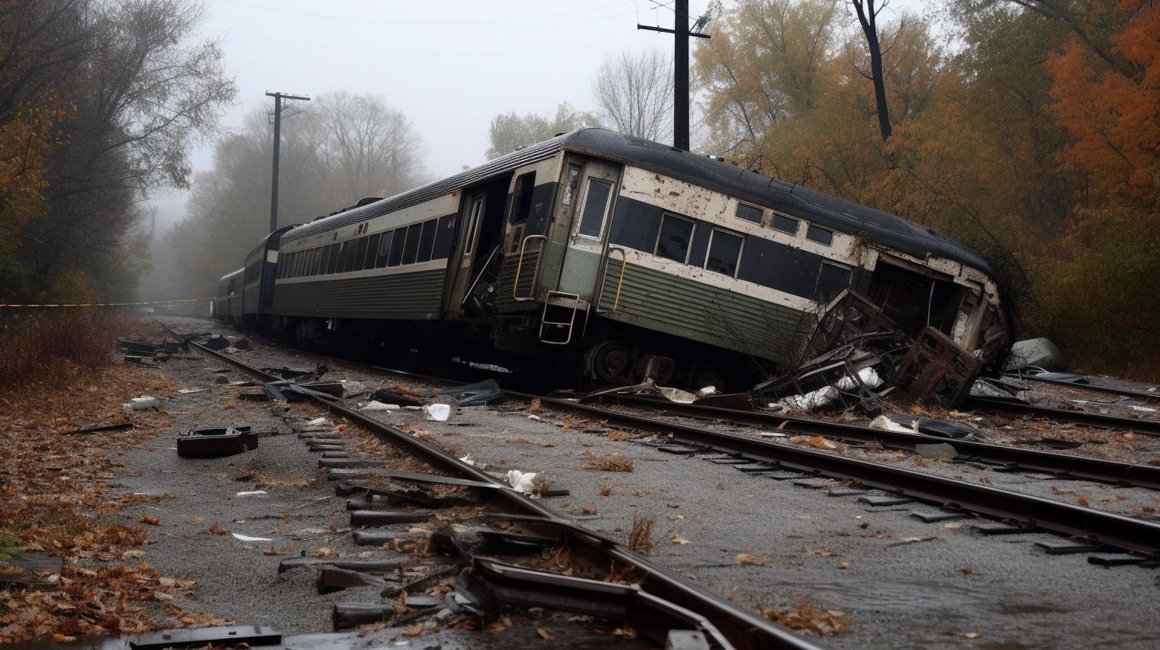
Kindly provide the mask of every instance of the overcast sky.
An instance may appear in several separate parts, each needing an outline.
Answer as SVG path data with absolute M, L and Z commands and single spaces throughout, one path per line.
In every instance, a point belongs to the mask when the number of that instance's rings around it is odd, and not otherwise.
M 206 18 L 198 36 L 220 41 L 227 73 L 237 81 L 238 103 L 224 116 L 224 128 L 239 128 L 245 115 L 259 108 L 272 110 L 273 99 L 264 95 L 268 90 L 311 97 L 337 90 L 378 95 L 407 116 L 424 143 L 424 158 L 429 172 L 439 178 L 484 161 L 490 121 L 500 112 L 551 113 L 562 100 L 581 110 L 594 110 L 591 85 L 602 60 L 626 50 L 673 49 L 672 35 L 637 29 L 637 24 L 673 26 L 672 1 L 634 0 L 269 0 L 205 0 Z M 204 146 L 194 154 L 195 172 L 212 167 L 212 146 Z M 171 220 L 183 196 L 173 193 L 162 209 Z M 689 0 L 691 16 L 704 14 L 710 0 Z M 892 0 L 892 6 L 922 6 L 920 0 Z

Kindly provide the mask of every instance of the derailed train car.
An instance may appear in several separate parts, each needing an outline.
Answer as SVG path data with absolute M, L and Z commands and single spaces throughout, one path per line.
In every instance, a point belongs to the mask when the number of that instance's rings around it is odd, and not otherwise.
M 862 296 L 911 337 L 929 325 L 984 361 L 1000 356 L 1010 340 L 1010 326 L 991 267 L 977 253 L 949 238 L 895 216 L 681 150 L 600 129 L 584 129 L 531 146 L 468 171 L 391 198 L 369 202 L 282 232 L 276 246 L 269 308 L 254 311 L 254 322 L 307 342 L 351 331 L 387 347 L 438 348 L 457 355 L 495 354 L 502 364 L 517 359 L 556 364 L 604 383 L 630 383 L 647 374 L 665 383 L 717 384 L 740 367 L 755 371 L 754 379 L 800 362 L 820 324 L 847 293 Z

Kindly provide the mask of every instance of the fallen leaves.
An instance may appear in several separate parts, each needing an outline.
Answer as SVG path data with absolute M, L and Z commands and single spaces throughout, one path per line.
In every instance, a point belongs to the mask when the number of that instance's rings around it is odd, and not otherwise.
M 755 554 L 749 553 L 741 553 L 736 555 L 737 562 L 743 565 L 760 566 L 767 566 L 769 561 Z
M 156 526 L 160 526 L 160 521 L 158 517 L 151 515 L 145 514 L 139 519 L 139 523 L 141 523 Z
M 793 608 L 786 610 L 769 609 L 762 611 L 762 615 L 767 619 L 781 625 L 808 635 L 817 636 L 831 636 L 843 633 L 849 629 L 853 623 L 844 612 L 836 610 L 824 610 L 815 605 L 807 598 L 803 597 Z
M 609 454 L 611 455 L 595 456 L 589 455 L 587 463 L 583 469 L 590 471 L 632 472 L 634 469 L 633 461 L 617 454 Z
M 219 524 L 221 523 L 214 521 L 210 525 L 208 529 L 211 534 L 218 535 L 224 535 L 230 531 Z

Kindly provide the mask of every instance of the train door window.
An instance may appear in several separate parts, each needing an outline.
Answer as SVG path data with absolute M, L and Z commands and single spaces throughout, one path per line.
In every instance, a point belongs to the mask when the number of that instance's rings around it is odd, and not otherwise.
M 850 285 L 852 272 L 850 268 L 827 260 L 821 263 L 818 280 L 816 295 L 818 301 L 826 301 L 836 296 Z
M 383 233 L 379 241 L 375 258 L 375 268 L 383 268 L 387 266 L 394 231 L 388 231 Z
M 521 175 L 517 178 L 511 206 L 510 223 L 517 224 L 526 222 L 531 211 L 533 191 L 535 180 L 535 172 L 530 172 Z
M 806 235 L 806 238 L 812 241 L 828 246 L 832 244 L 833 235 L 833 231 L 816 225 L 811 223 L 808 227 Z
M 578 231 L 579 236 L 597 239 L 601 237 L 608 207 L 611 201 L 613 182 L 597 178 L 588 178 L 588 184 Z
M 404 264 L 410 264 L 416 261 L 420 243 L 422 224 L 413 224 L 407 228 L 407 233 L 402 262 Z
M 476 233 L 483 215 L 486 194 L 481 191 L 473 197 L 468 218 L 466 236 L 467 238 L 464 249 L 464 255 L 469 255 L 473 252 L 478 233 Z
M 774 213 L 772 223 L 772 227 L 777 230 L 796 236 L 799 225 L 799 220 L 779 213 Z
M 367 237 L 368 244 L 366 254 L 364 258 L 362 268 L 365 269 L 369 269 L 374 268 L 381 235 L 377 233 Z
M 405 228 L 399 228 L 394 231 L 393 240 L 391 246 L 388 265 L 392 267 L 400 265 L 402 262 L 407 229 Z
M 437 220 L 434 219 L 423 222 L 418 247 L 417 262 L 425 262 L 432 259 L 432 251 L 435 239 Z
M 736 277 L 738 263 L 744 239 L 739 235 L 715 228 L 712 233 L 705 268 L 708 270 L 724 274 L 731 277 Z
M 754 223 L 760 224 L 763 216 L 763 212 L 761 208 L 744 203 L 738 202 L 735 214 L 740 219 Z
M 362 237 L 357 240 L 357 244 L 354 257 L 352 261 L 350 270 L 354 271 L 362 269 L 364 264 L 369 243 L 367 237 Z
M 694 226 L 694 221 L 671 214 L 664 213 L 657 241 L 654 251 L 656 255 L 683 263 L 687 262 Z

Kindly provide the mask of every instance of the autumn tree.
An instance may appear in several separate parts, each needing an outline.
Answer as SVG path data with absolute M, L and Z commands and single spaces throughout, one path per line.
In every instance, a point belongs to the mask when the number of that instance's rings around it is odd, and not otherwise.
M 673 68 L 671 59 L 657 50 L 636 54 L 624 51 L 618 56 L 605 58 L 594 83 L 594 95 L 603 115 L 610 126 L 621 133 L 655 141 L 672 142 Z
M 283 112 L 279 208 L 281 225 L 302 223 L 349 206 L 366 197 L 393 195 L 419 185 L 426 177 L 421 156 L 422 142 L 405 116 L 376 96 L 340 92 L 318 95 L 307 105 L 297 105 Z M 218 278 L 237 267 L 252 247 L 268 232 L 272 150 L 272 130 L 265 108 L 252 111 L 240 129 L 219 139 L 214 148 L 213 169 L 195 177 L 186 216 L 167 236 L 186 296 L 212 295 Z
M 566 102 L 562 102 L 558 106 L 554 115 L 543 115 L 532 113 L 521 115 L 511 112 L 500 114 L 493 118 L 489 129 L 490 145 L 485 155 L 489 159 L 493 159 L 529 145 L 549 139 L 555 135 L 583 128 L 600 126 L 600 120 L 595 114 L 576 110 Z
M 188 0 L 122 0 L 114 3 L 91 0 L 32 0 L 19 2 L 15 13 L 0 13 L 0 19 L 18 44 L 8 56 L 33 58 L 24 72 L 0 79 L 0 96 L 20 97 L 37 88 L 66 108 L 38 136 L 50 140 L 40 155 L 39 207 L 14 217 L 5 206 L 4 224 L 10 227 L 3 237 L 12 250 L 0 275 L 0 295 L 16 301 L 41 298 L 68 299 L 128 296 L 142 267 L 135 204 L 146 190 L 164 185 L 183 185 L 188 181 L 190 145 L 212 129 L 223 105 L 233 98 L 234 88 L 221 69 L 221 52 L 213 42 L 188 42 L 202 17 L 200 5 Z M 27 14 L 36 17 L 33 29 L 20 22 Z M 14 123 L 0 114 L 4 129 Z M 58 24 L 66 28 L 59 33 L 51 27 Z M 40 56 L 42 49 L 54 56 Z

